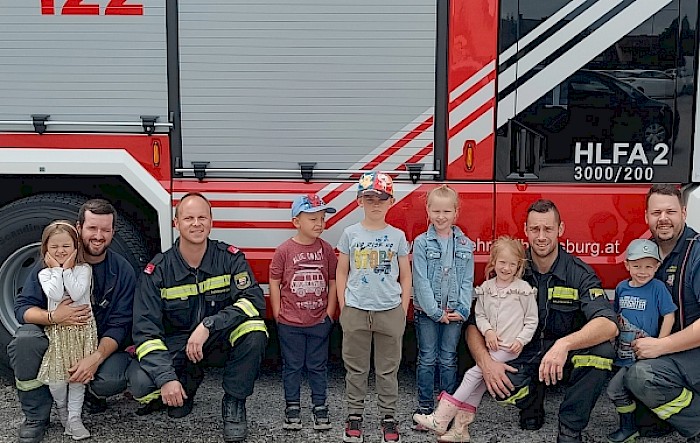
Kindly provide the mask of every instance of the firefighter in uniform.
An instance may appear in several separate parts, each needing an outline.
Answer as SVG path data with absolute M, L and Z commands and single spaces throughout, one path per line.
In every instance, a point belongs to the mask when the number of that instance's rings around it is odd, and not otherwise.
M 565 378 L 569 383 L 559 410 L 559 430 L 557 439 L 558 443 L 581 442 L 581 431 L 587 426 L 591 412 L 611 370 L 614 350 L 610 340 L 618 334 L 614 312 L 601 287 L 601 283 L 593 270 L 579 259 L 566 252 L 559 244 L 558 238 L 563 234 L 564 225 L 554 204 L 548 200 L 538 200 L 529 207 L 525 229 L 529 244 L 527 255 L 529 264 L 523 278 L 538 291 L 539 324 L 534 337 L 517 358 L 505 364 L 494 361 L 485 347 L 484 339 L 474 325 L 470 325 L 467 337 L 469 348 L 477 363 L 482 369 L 488 390 L 492 395 L 500 397 L 501 403 L 514 405 L 520 409 L 520 425 L 522 429 L 537 430 L 543 425 L 545 385 L 553 385 Z
M 203 378 L 203 366 L 224 366 L 222 410 L 225 441 L 243 441 L 247 434 L 245 401 L 252 393 L 267 342 L 267 331 L 264 323 L 265 303 L 262 290 L 257 283 L 243 254 L 234 247 L 208 238 L 212 223 L 211 205 L 201 194 L 193 193 L 184 196 L 176 207 L 174 223 L 181 236 L 171 249 L 157 256 L 146 266 L 135 295 L 133 335 L 137 359 L 129 366 L 128 375 L 131 393 L 143 406 L 136 412 L 141 415 L 166 407 L 171 418 L 182 418 L 191 412 L 195 393 Z
M 666 283 L 678 308 L 672 334 L 664 338 L 641 338 L 632 343 L 638 360 L 629 370 L 625 380 L 628 387 L 635 397 L 646 405 L 660 418 L 675 427 L 679 433 L 690 441 L 700 441 L 700 338 L 700 260 L 700 235 L 685 224 L 687 214 L 680 192 L 675 186 L 660 184 L 652 186 L 647 196 L 645 217 L 653 237 L 659 246 L 663 261 L 655 276 Z

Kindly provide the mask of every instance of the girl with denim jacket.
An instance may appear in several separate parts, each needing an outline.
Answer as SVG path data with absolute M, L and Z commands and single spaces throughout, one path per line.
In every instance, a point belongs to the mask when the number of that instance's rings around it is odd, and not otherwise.
M 469 315 L 472 300 L 474 261 L 473 257 L 474 243 L 454 224 L 457 217 L 459 200 L 456 192 L 447 185 L 442 185 L 430 191 L 427 196 L 427 212 L 430 224 L 427 231 L 415 238 L 413 250 L 413 295 L 414 317 L 418 346 L 417 378 L 418 394 L 418 414 L 430 414 L 434 407 L 435 369 L 439 369 L 439 389 L 453 393 L 457 386 L 457 348 L 461 335 L 462 325 Z M 420 426 L 413 427 L 422 430 Z

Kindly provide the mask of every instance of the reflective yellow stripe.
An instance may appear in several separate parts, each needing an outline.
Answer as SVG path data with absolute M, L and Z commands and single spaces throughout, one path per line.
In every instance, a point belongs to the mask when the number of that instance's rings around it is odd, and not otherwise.
M 689 406 L 692 400 L 693 394 L 690 390 L 684 388 L 680 395 L 666 404 L 663 404 L 651 410 L 660 418 L 666 420 L 675 414 L 679 412 L 684 408 Z
M 229 337 L 229 341 L 232 347 L 238 338 L 250 332 L 257 331 L 265 332 L 266 336 L 268 336 L 267 330 L 265 324 L 263 320 L 250 320 L 243 323 L 236 328 L 230 333 Z
M 616 407 L 617 412 L 621 414 L 628 413 L 630 413 L 636 410 L 636 403 L 633 402 L 632 404 L 624 406 Z
M 599 356 L 591 355 L 575 355 L 571 358 L 574 368 L 587 367 L 593 367 L 597 369 L 604 370 L 612 370 L 612 359 L 604 358 Z
M 180 286 L 169 288 L 165 288 L 161 289 L 161 298 L 170 300 L 177 299 L 186 299 L 190 296 L 199 294 L 197 284 L 189 284 L 187 285 Z
M 521 399 L 525 398 L 529 393 L 529 386 L 524 386 L 526 387 L 521 388 L 517 393 L 510 397 L 504 400 L 497 401 L 497 403 L 503 406 L 507 405 L 511 405 L 515 406 L 516 402 Z
M 23 381 L 18 379 L 15 379 L 17 389 L 24 392 L 31 391 L 35 389 L 39 388 L 44 385 L 42 382 L 36 379 L 28 380 Z
M 137 359 L 140 361 L 144 356 L 153 351 L 160 350 L 164 351 L 168 351 L 167 347 L 161 339 L 151 339 L 138 346 L 136 350 Z
M 258 317 L 259 313 L 252 303 L 248 300 L 242 298 L 235 302 L 233 305 L 239 308 L 249 317 Z
M 573 301 L 579 299 L 578 289 L 567 287 L 556 286 L 548 289 L 548 299 L 550 300 L 554 298 Z
M 199 283 L 200 292 L 204 292 L 216 289 L 224 288 L 230 286 L 231 279 L 231 275 L 221 275 L 219 276 L 211 277 L 204 281 Z
M 156 400 L 160 397 L 161 393 L 160 389 L 157 390 L 143 397 L 138 398 L 134 397 L 135 400 L 142 404 L 147 404 L 151 402 L 152 401 Z

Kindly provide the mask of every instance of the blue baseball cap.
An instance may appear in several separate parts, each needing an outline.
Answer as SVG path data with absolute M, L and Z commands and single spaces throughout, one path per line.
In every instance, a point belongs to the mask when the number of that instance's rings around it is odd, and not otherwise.
M 662 261 L 660 255 L 658 246 L 653 241 L 646 239 L 635 239 L 629 245 L 627 251 L 627 260 L 632 261 L 648 257 L 653 258 L 660 262 Z
M 297 217 L 301 212 L 312 213 L 323 211 L 330 213 L 335 213 L 337 209 L 327 206 L 323 200 L 315 193 L 296 197 L 292 204 L 291 211 L 292 217 Z

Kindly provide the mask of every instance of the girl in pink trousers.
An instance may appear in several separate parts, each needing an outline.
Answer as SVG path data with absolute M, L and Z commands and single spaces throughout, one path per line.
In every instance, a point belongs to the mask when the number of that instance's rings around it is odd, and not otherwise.
M 525 252 L 522 243 L 518 240 L 504 236 L 497 239 L 492 246 L 489 261 L 486 268 L 486 281 L 474 291 L 477 298 L 475 309 L 476 326 L 485 338 L 486 344 L 494 360 L 506 362 L 517 357 L 524 347 L 532 338 L 538 324 L 538 313 L 536 301 L 536 290 L 520 278 L 524 272 Z M 438 398 L 439 403 L 435 411 L 430 415 L 415 414 L 413 418 L 416 422 L 437 433 L 439 442 L 470 442 L 468 427 L 474 420 L 476 412 L 486 388 L 481 368 L 475 366 L 466 372 L 460 385 L 452 396 L 443 391 Z M 448 432 L 447 427 L 454 418 L 454 424 Z

